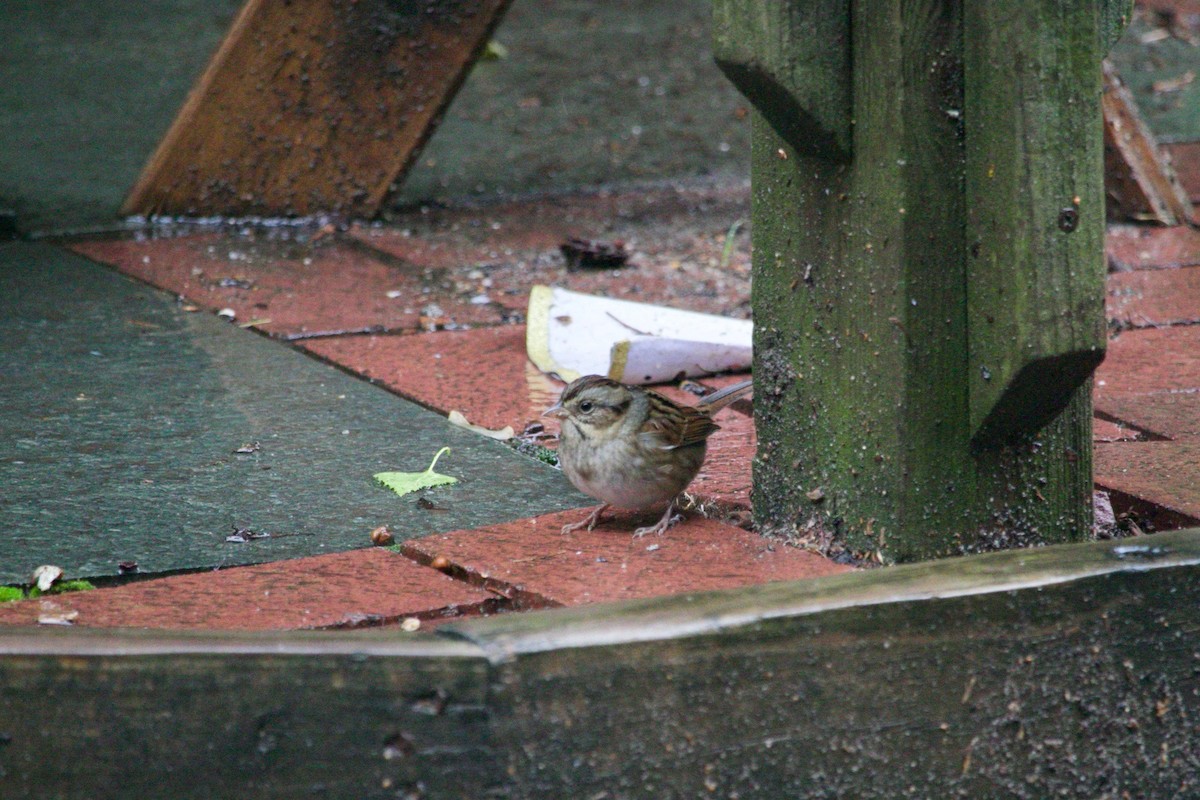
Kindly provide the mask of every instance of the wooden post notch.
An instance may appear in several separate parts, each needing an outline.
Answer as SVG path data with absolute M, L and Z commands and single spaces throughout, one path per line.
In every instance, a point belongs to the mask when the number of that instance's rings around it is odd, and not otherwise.
M 327 212 L 358 216 L 372 216 L 422 148 L 511 0 L 458 0 L 442 2 L 376 0 L 248 0 L 124 203 L 123 214 L 244 215 L 292 216 Z
M 755 106 L 753 149 L 755 371 L 759 453 L 755 463 L 755 515 L 763 528 L 788 536 L 820 535 L 861 554 L 899 560 L 1086 537 L 1091 527 L 1090 375 L 1105 353 L 1100 60 L 1124 24 L 1128 1 L 1045 0 L 993 3 L 982 0 L 717 0 L 714 29 L 716 61 Z

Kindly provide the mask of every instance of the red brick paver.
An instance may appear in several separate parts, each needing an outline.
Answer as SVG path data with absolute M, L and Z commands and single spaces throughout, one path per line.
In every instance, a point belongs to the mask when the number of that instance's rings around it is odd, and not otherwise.
M 460 281 L 472 276 L 489 284 L 483 289 L 497 302 L 516 313 L 524 313 L 532 284 L 552 284 L 577 291 L 745 318 L 749 316 L 750 258 L 746 188 L 738 186 L 606 192 L 531 200 L 484 208 L 433 210 L 390 227 L 355 227 L 350 233 L 365 245 L 412 263 L 441 268 Z M 623 244 L 630 257 L 621 269 L 567 269 L 558 246 L 570 236 Z M 725 246 L 731 229 L 735 237 Z
M 1154 523 L 1175 526 L 1200 523 L 1200 325 L 1200 267 L 1178 265 L 1200 263 L 1200 234 L 1190 229 L 1121 226 L 1109 231 L 1108 246 L 1111 261 L 1134 271 L 1113 273 L 1108 277 L 1106 306 L 1110 321 L 1123 329 L 1109 341 L 1107 357 L 1095 375 L 1094 402 L 1096 412 L 1112 422 L 1097 421 L 1094 456 L 1096 484 L 1138 511 L 1140 517 Z
M 1095 470 L 1095 483 L 1102 488 L 1122 492 L 1179 515 L 1188 524 L 1200 524 L 1200 496 L 1197 479 L 1200 474 L 1200 440 L 1192 439 L 1181 441 L 1096 444 L 1094 452 Z
M 1117 422 L 1096 418 L 1093 424 L 1093 441 L 1100 442 L 1139 441 L 1146 439 L 1145 433 L 1122 422 Z
M 444 414 L 456 409 L 473 423 L 496 429 L 512 424 L 518 434 L 527 422 L 535 419 L 555 401 L 563 385 L 540 372 L 529 362 L 525 352 L 525 326 L 509 326 L 465 331 L 446 331 L 415 336 L 362 336 L 307 340 L 302 346 L 357 373 L 373 379 L 396 392 Z
M 274 335 L 293 336 L 373 329 L 413 331 L 437 327 L 502 323 L 506 313 L 496 305 L 482 300 L 474 285 L 457 283 L 442 271 L 393 259 L 388 264 L 373 254 L 334 241 L 311 243 L 266 239 L 259 237 L 209 234 L 168 239 L 84 241 L 71 246 L 78 252 L 173 293 L 209 310 L 234 309 L 237 323 L 257 322 L 254 327 Z
M 101 589 L 50 596 L 0 605 L 0 624 L 25 624 L 67 619 L 80 626 L 174 629 L 288 629 L 340 627 L 390 623 L 408 617 L 434 621 L 465 614 L 481 613 L 495 604 L 495 595 L 446 576 L 392 551 L 369 549 L 250 566 L 172 576 Z
M 635 538 L 630 534 L 635 527 L 653 522 L 653 515 L 609 517 L 593 531 L 579 531 L 563 536 L 560 528 L 587 515 L 579 509 L 472 530 L 437 534 L 404 543 L 403 552 L 427 564 L 439 558 L 470 579 L 504 591 L 526 606 L 569 605 L 727 588 L 781 580 L 791 580 L 841 572 L 850 569 L 814 554 L 711 519 L 690 518 L 659 536 Z
M 1106 250 L 1110 264 L 1115 270 L 1165 269 L 1200 265 L 1200 232 L 1187 226 L 1165 227 L 1121 225 L 1110 227 L 1106 239 Z
M 1165 148 L 1169 154 L 1177 175 L 1180 181 L 1193 203 L 1200 203 L 1200 141 L 1166 144 Z M 1193 14 L 1200 14 L 1200 0 L 1188 0 L 1194 8 Z M 1177 0 L 1159 0 L 1164 5 L 1173 3 Z
M 1107 283 L 1106 311 L 1108 318 L 1123 327 L 1156 327 L 1175 324 L 1189 324 L 1200 322 L 1200 266 L 1167 270 L 1142 270 L 1114 273 L 1109 276 Z
M 1113 418 L 1152 434 L 1153 438 L 1170 439 L 1200 438 L 1200 391 L 1179 391 L 1145 394 L 1099 395 L 1096 399 L 1097 410 Z M 1200 491 L 1200 475 L 1196 485 Z
M 1095 374 L 1095 392 L 1098 399 L 1113 395 L 1144 394 L 1164 392 L 1192 391 L 1200 389 L 1200 326 L 1176 326 L 1163 328 L 1126 331 L 1110 341 L 1105 359 Z

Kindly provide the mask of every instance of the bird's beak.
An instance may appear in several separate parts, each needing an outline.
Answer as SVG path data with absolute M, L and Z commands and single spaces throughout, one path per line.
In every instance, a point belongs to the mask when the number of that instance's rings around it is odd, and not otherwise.
M 561 401 L 548 408 L 543 412 L 541 416 L 551 416 L 561 418 L 565 416 L 565 411 L 562 406 Z

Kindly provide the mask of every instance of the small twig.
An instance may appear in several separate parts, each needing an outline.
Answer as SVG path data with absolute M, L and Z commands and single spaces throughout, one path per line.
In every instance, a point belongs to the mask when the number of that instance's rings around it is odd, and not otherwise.
M 647 332 L 639 330 L 619 319 L 610 312 L 606 311 L 606 315 L 622 326 L 635 333 L 642 335 L 653 335 Z
M 280 337 L 283 341 L 294 341 L 317 338 L 322 338 L 346 335 L 355 335 L 381 333 L 387 332 L 387 328 L 381 324 L 359 328 L 322 331 L 300 332 L 285 334 Z

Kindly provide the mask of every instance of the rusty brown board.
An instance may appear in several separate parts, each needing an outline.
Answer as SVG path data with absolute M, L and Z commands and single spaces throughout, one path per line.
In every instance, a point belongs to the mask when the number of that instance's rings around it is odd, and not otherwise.
M 297 0 L 288 4 L 248 0 L 124 203 L 123 214 L 236 215 L 292 216 L 324 212 L 370 217 L 412 163 L 512 0 L 432 0 L 422 3 L 381 0 Z

